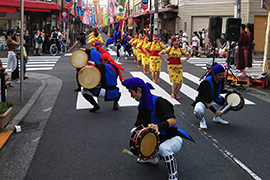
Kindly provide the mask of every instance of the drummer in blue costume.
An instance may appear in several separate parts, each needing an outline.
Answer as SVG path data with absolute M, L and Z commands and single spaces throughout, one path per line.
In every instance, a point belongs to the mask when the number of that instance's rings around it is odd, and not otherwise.
M 114 61 L 110 56 L 110 55 L 106 53 L 101 55 L 101 63 L 90 61 L 88 63 L 89 65 L 93 65 L 99 69 L 101 73 L 101 80 L 100 85 L 92 89 L 84 89 L 82 93 L 84 98 L 93 105 L 93 108 L 88 112 L 95 112 L 100 109 L 100 107 L 93 97 L 94 96 L 98 97 L 102 97 L 107 101 L 113 101 L 113 110 L 118 110 L 118 102 L 120 98 L 121 95 L 117 86 L 117 77 L 119 76 L 121 83 L 123 80 L 120 69 L 121 71 L 125 69 L 116 63 Z
M 159 149 L 158 153 L 164 161 L 168 174 L 170 180 L 177 180 L 178 175 L 177 170 L 177 164 L 176 159 L 173 155 L 181 149 L 183 141 L 181 137 L 183 137 L 193 141 L 193 139 L 184 131 L 178 128 L 177 129 L 173 105 L 167 100 L 155 95 L 151 95 L 150 89 L 154 89 L 152 85 L 148 83 L 146 83 L 140 78 L 135 77 L 133 78 L 127 79 L 121 83 L 129 90 L 131 95 L 135 100 L 139 101 L 137 121 L 134 123 L 137 128 L 139 125 L 148 126 L 154 129 L 159 132 L 160 142 Z M 159 160 L 155 155 L 154 158 L 147 160 L 137 159 L 137 162 L 142 163 L 158 164 Z M 135 131 L 136 127 L 131 130 L 131 134 Z
M 195 107 L 194 110 L 194 114 L 196 118 L 200 120 L 200 126 L 198 126 L 202 129 L 207 129 L 207 126 L 206 121 L 204 117 L 205 108 L 207 108 L 212 111 L 215 115 L 214 119 L 213 117 L 213 122 L 218 123 L 219 123 L 226 125 L 230 123 L 220 118 L 226 112 L 222 113 L 220 110 L 216 110 L 215 107 L 222 107 L 225 103 L 225 99 L 219 95 L 222 93 L 226 93 L 230 91 L 232 92 L 234 90 L 230 89 L 224 89 L 224 80 L 223 82 L 224 74 L 225 70 L 223 66 L 219 64 L 216 64 L 204 80 L 200 84 L 198 88 L 198 95 L 196 99 L 192 105 L 196 106 Z

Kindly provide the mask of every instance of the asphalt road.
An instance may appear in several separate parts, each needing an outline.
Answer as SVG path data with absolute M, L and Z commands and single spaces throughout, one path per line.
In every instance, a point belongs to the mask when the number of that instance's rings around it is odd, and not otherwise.
M 54 94 L 55 98 L 52 106 L 51 113 L 47 115 L 47 120 L 43 130 L 13 135 L 2 155 L 9 158 L 11 153 L 20 153 L 20 151 L 31 151 L 21 160 L 24 161 L 5 170 L 0 175 L 5 173 L 5 179 L 45 180 L 67 179 L 85 180 L 83 179 L 100 180 L 106 179 L 115 180 L 138 180 L 167 179 L 167 173 L 162 161 L 157 165 L 143 165 L 136 162 L 136 157 L 126 155 L 121 151 L 129 146 L 129 133 L 135 121 L 137 114 L 137 107 L 133 106 L 120 107 L 118 111 L 112 111 L 112 102 L 105 102 L 99 99 L 101 109 L 96 113 L 89 113 L 87 109 L 76 109 L 77 93 L 73 91 L 76 87 L 75 76 L 75 69 L 69 64 L 69 57 L 62 56 L 52 70 L 45 73 L 62 81 L 55 81 L 63 84 L 59 89 L 59 94 Z M 255 103 L 255 105 L 247 105 L 240 111 L 230 112 L 223 117 L 229 121 L 231 125 L 219 125 L 211 122 L 213 115 L 210 111 L 206 111 L 205 116 L 207 120 L 208 130 L 202 130 L 198 128 L 199 123 L 193 114 L 192 100 L 184 94 L 181 94 L 180 105 L 175 105 L 175 113 L 178 126 L 186 131 L 195 139 L 196 143 L 184 140 L 183 147 L 176 155 L 178 166 L 179 179 L 194 180 L 237 180 L 268 179 L 270 175 L 269 168 L 270 155 L 269 155 L 270 139 L 268 135 L 270 125 L 268 113 L 270 105 L 269 96 L 248 88 L 240 91 L 245 98 Z M 141 71 L 135 64 L 132 58 L 122 61 L 125 68 L 123 75 L 124 79 L 131 77 L 131 71 Z M 204 75 L 204 70 L 186 62 L 183 66 L 184 72 L 188 72 L 198 77 Z M 172 87 L 162 79 L 159 86 L 169 94 Z M 199 86 L 185 77 L 184 83 L 194 89 Z M 36 108 L 46 101 L 46 96 L 35 104 Z M 0 162 L 12 161 L 13 159 L 1 158 Z M 39 119 L 38 109 L 35 116 L 29 117 Z M 161 70 L 166 71 L 166 66 L 163 62 Z M 34 141 L 35 145 L 29 145 L 28 141 Z M 48 93 L 47 102 L 51 98 Z M 12 177 L 12 173 L 17 175 Z

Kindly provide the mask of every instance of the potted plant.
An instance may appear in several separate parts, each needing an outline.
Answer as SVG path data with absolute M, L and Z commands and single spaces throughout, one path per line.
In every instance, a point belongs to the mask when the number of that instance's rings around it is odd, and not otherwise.
M 13 105 L 13 103 L 9 101 L 5 102 L 0 102 L 0 129 L 3 129 L 10 120 L 11 118 L 11 112 Z

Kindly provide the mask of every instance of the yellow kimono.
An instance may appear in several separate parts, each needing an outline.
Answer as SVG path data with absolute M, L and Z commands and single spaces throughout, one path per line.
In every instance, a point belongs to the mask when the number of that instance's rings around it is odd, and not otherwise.
M 102 45 L 101 46 L 105 43 L 104 42 L 101 37 L 94 37 L 90 39 L 87 43 L 91 46 L 92 46 L 92 48 L 96 46 L 94 45 L 97 41 L 98 42 Z
M 153 42 L 151 42 L 149 43 L 144 47 L 147 49 L 149 49 L 151 55 L 150 58 L 150 71 L 152 72 L 157 71 L 161 71 L 161 59 L 158 55 L 158 53 L 163 49 L 167 47 L 162 43 L 156 42 L 157 43 Z
M 175 83 L 182 84 L 183 82 L 183 71 L 181 61 L 180 57 L 181 58 L 184 54 L 184 56 L 188 56 L 189 54 L 187 51 L 180 48 L 170 47 L 169 47 L 162 51 L 166 54 L 168 54 L 169 59 L 168 59 L 170 63 L 169 63 L 168 67 L 168 71 L 171 83 Z
M 137 50 L 136 51 L 137 60 L 140 61 L 142 60 L 142 54 L 138 49 L 140 48 L 137 47 L 139 43 L 140 44 L 143 40 L 144 39 L 138 39 L 134 41 L 133 44 L 136 45 Z
M 149 63 L 149 56 L 143 49 L 149 42 L 142 41 L 142 42 L 137 45 L 137 48 L 141 48 L 143 52 L 142 55 L 142 65 L 148 65 Z

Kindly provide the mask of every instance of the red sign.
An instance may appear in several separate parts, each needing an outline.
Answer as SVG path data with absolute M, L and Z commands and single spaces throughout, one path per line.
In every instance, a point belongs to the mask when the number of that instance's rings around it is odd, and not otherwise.
M 149 1 L 147 0 L 142 0 L 142 2 L 141 6 L 144 11 L 148 9 L 148 5 Z
M 69 9 L 71 8 L 73 3 L 72 4 L 72 0 L 65 0 L 65 6 L 68 10 Z

